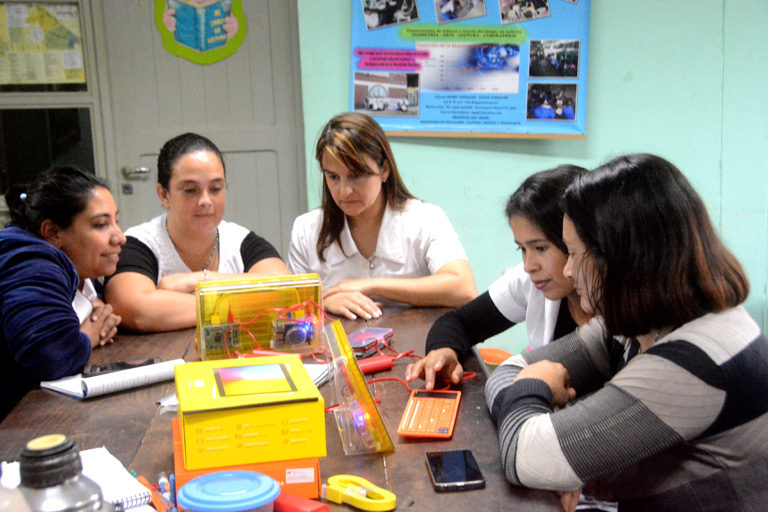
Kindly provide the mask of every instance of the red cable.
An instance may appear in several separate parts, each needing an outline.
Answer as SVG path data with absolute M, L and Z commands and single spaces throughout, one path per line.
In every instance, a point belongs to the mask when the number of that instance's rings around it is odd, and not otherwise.
M 322 313 L 325 319 L 334 320 L 317 303 L 311 300 L 307 300 L 299 304 L 294 305 L 288 308 L 268 308 L 261 311 L 249 321 L 244 322 L 238 321 L 229 310 L 227 317 L 228 322 L 236 324 L 225 331 L 223 338 L 227 358 L 233 358 L 228 345 L 228 336 L 231 331 L 236 328 L 242 328 L 250 337 L 256 346 L 260 346 L 258 342 L 251 331 L 245 327 L 254 323 L 263 314 L 269 312 L 278 312 L 277 318 L 283 321 L 291 323 L 299 323 L 304 321 L 289 317 L 284 317 L 283 315 L 300 309 L 309 305 L 313 306 Z M 239 352 L 235 351 L 235 357 L 240 357 Z M 313 355 L 318 362 L 325 362 L 318 359 Z

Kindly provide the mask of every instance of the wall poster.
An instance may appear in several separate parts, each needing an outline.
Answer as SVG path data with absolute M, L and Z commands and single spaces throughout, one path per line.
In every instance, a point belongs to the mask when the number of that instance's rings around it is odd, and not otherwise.
M 0 2 L 0 85 L 53 84 L 84 84 L 86 81 L 83 54 L 79 7 L 77 1 L 53 3 L 49 2 L 9 2 Z
M 424 136 L 554 138 L 584 138 L 586 123 L 586 90 L 590 0 L 353 0 L 351 39 L 351 110 L 366 113 L 374 117 L 388 133 L 396 135 Z

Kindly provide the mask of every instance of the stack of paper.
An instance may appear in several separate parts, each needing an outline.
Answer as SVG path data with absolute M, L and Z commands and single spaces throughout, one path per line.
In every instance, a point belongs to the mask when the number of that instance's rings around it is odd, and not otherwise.
M 330 365 L 326 363 L 305 364 L 305 362 L 304 366 L 312 379 L 315 385 L 319 387 L 330 379 L 331 375 L 330 369 Z

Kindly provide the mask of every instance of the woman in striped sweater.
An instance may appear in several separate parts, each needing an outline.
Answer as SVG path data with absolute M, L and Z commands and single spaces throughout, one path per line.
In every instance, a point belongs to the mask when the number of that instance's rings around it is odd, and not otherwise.
M 580 487 L 617 500 L 622 511 L 735 511 L 762 510 L 768 501 L 768 417 L 768 341 L 741 304 L 748 296 L 748 282 L 740 264 L 717 237 L 702 201 L 677 167 L 654 155 L 629 155 L 618 158 L 576 179 L 565 192 L 563 233 L 569 255 L 564 274 L 573 280 L 583 308 L 599 316 L 565 340 L 509 360 L 492 375 L 486 387 L 486 399 L 498 429 L 502 459 L 508 479 L 514 484 L 561 491 L 566 510 L 572 510 Z

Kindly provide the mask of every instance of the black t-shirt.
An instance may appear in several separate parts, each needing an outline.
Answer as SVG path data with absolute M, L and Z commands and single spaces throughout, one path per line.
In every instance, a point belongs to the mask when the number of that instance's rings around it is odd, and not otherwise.
M 128 236 L 120 254 L 117 269 L 114 275 L 124 272 L 135 272 L 147 276 L 157 285 L 157 278 L 159 270 L 157 257 L 149 247 L 138 239 L 132 236 Z M 244 271 L 248 272 L 253 265 L 266 258 L 280 258 L 279 253 L 267 240 L 250 231 L 243 239 L 239 249 L 244 265 Z
M 493 302 L 488 291 L 482 294 L 466 304 L 443 315 L 433 325 L 428 332 L 425 349 L 426 353 L 439 348 L 452 348 L 462 361 L 466 357 L 473 346 L 484 341 L 489 338 L 506 330 L 515 325 L 502 314 Z M 577 326 L 570 313 L 567 306 L 567 300 L 563 299 L 560 303 L 553 339 L 557 339 L 574 331 Z

